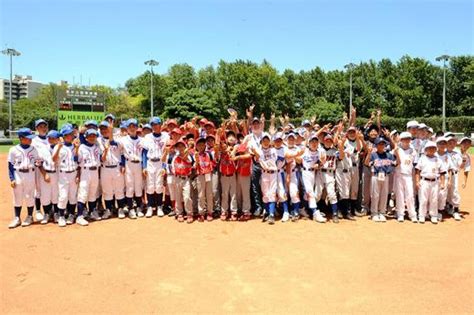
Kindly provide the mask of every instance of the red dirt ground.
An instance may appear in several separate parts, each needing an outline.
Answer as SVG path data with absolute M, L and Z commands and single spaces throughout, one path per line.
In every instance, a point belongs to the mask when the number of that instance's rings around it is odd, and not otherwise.
M 466 189 L 462 193 L 465 220 L 458 222 L 450 219 L 438 225 L 389 222 L 378 225 L 364 218 L 354 223 L 344 221 L 337 225 L 329 223 L 322 225 L 307 221 L 280 223 L 270 226 L 259 221 L 180 224 L 171 218 L 127 220 L 114 219 L 81 227 L 76 225 L 61 229 L 53 224 L 8 230 L 7 225 L 12 218 L 11 193 L 7 178 L 5 155 L 0 155 L 0 170 L 0 244 L 2 252 L 0 260 L 0 313 L 278 313 L 338 313 L 342 312 L 393 313 L 474 313 L 473 266 L 473 217 L 469 215 L 474 206 L 474 181 L 472 176 Z

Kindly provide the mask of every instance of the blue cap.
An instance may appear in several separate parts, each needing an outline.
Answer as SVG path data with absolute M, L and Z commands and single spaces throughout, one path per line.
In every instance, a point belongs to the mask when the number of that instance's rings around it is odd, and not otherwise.
M 121 129 L 127 128 L 127 121 L 122 121 L 120 124 L 119 128 L 120 126 L 120 130 Z
M 74 131 L 75 130 L 71 127 L 67 125 L 65 125 L 61 130 L 60 132 L 62 136 L 67 136 L 65 135 L 72 134 Z
M 133 125 L 138 126 L 138 121 L 136 119 L 132 118 L 128 120 L 127 123 L 127 127 L 131 125 L 131 124 L 135 124 Z
M 99 127 L 104 127 L 108 128 L 109 127 L 109 123 L 106 121 L 102 121 L 99 125 Z
M 39 119 L 35 121 L 35 128 L 37 128 L 40 124 L 44 124 L 48 125 L 48 123 L 43 119 Z
M 143 129 L 147 129 L 152 130 L 152 128 L 150 124 L 144 124 L 142 128 Z
M 378 145 L 378 144 L 383 142 L 384 144 L 388 144 L 388 143 L 384 138 L 380 137 L 379 137 L 375 140 L 375 144 Z
M 54 130 L 50 130 L 47 135 L 48 138 L 53 138 L 55 139 L 60 137 L 60 133 L 58 131 Z
M 307 120 L 303 120 L 302 125 L 303 126 L 307 125 L 311 125 L 310 121 L 306 119 Z
M 93 126 L 98 127 L 98 125 L 97 121 L 93 120 L 89 120 L 87 121 L 86 121 L 84 125 L 87 126 Z
M 18 130 L 18 137 L 20 138 L 24 138 L 33 139 L 35 136 L 29 128 L 22 128 Z
M 277 139 L 283 140 L 284 136 L 285 135 L 281 132 L 277 132 L 273 137 L 273 141 L 279 140 Z
M 86 129 L 85 136 L 86 138 L 91 135 L 95 135 L 97 136 L 100 134 L 94 129 L 88 129 L 87 131 Z
M 161 125 L 162 123 L 162 121 L 160 117 L 153 117 L 152 119 L 151 117 L 150 124 L 151 125 L 157 124 Z
M 106 115 L 105 118 L 105 119 L 109 119 L 109 118 L 115 121 L 115 116 L 112 114 L 110 113 Z

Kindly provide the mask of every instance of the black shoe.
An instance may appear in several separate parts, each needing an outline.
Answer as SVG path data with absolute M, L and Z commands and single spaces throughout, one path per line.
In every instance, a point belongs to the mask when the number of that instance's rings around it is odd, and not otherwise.
M 260 209 L 257 209 L 253 214 L 254 217 L 260 217 L 262 214 Z
M 333 223 L 339 223 L 339 219 L 338 215 L 333 215 L 332 219 Z
M 299 211 L 301 217 L 305 219 L 311 218 L 310 217 L 310 216 L 306 210 L 305 208 L 300 208 Z
M 347 214 L 345 217 L 345 219 L 353 221 L 357 221 L 356 220 L 352 214 Z
M 294 215 L 291 217 L 291 221 L 294 222 L 298 222 L 299 218 L 299 215 Z
M 275 217 L 273 215 L 269 215 L 268 218 L 268 223 L 271 225 L 275 224 Z
M 174 217 L 176 215 L 174 211 L 170 211 L 168 214 L 168 217 Z
M 359 210 L 361 211 L 355 211 L 355 215 L 358 217 L 362 217 L 367 215 L 367 210 L 363 209 Z
M 343 219 L 343 216 L 341 212 L 338 212 L 338 217 L 339 219 Z

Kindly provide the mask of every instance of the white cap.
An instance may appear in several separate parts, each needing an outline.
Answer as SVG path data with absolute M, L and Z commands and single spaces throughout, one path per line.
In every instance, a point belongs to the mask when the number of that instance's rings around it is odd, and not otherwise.
M 392 136 L 397 133 L 399 132 L 397 130 L 393 130 L 392 132 L 391 130 L 390 136 Z
M 419 123 L 415 120 L 411 120 L 413 121 L 409 121 L 406 126 L 407 130 L 409 128 L 418 128 Z
M 449 141 L 448 140 L 447 138 L 443 137 L 438 137 L 436 140 L 436 142 L 437 144 L 444 141 L 445 142 Z
M 426 124 L 422 123 L 421 122 L 418 126 L 419 129 L 428 128 L 428 126 Z
M 434 132 L 433 128 L 429 127 L 428 130 L 429 132 L 433 134 Z
M 464 137 L 460 139 L 459 144 L 460 144 L 465 141 L 467 141 L 471 142 L 472 145 L 472 139 L 468 137 Z
M 412 136 L 411 135 L 409 132 L 402 132 L 400 135 L 400 139 L 411 139 Z
M 425 150 L 430 147 L 434 147 L 435 148 L 437 147 L 435 142 L 431 141 L 427 141 L 424 147 L 424 151 Z
M 455 135 L 451 132 L 446 132 L 444 135 L 444 137 L 448 138 L 455 137 Z

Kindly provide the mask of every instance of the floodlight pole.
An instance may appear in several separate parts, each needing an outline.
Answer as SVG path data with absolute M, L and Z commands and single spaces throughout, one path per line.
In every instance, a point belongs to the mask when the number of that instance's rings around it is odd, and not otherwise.
M 151 117 L 155 116 L 154 115 L 154 108 L 153 89 L 153 83 L 154 79 L 153 66 L 158 66 L 159 62 L 155 61 L 157 60 L 149 59 L 151 60 L 145 61 L 145 65 L 149 65 L 150 67 L 151 73 L 150 88 L 151 106 Z
M 12 74 L 12 70 L 13 56 L 20 56 L 21 54 L 20 52 L 12 48 L 8 48 L 4 50 L 1 53 L 10 57 L 10 69 L 9 98 L 9 134 L 10 140 L 12 137 L 13 126 L 12 121 Z
M 443 132 L 446 132 L 446 61 L 450 60 L 450 55 L 442 55 L 438 57 L 437 56 L 436 61 L 443 61 L 443 90 L 442 109 L 442 128 Z

